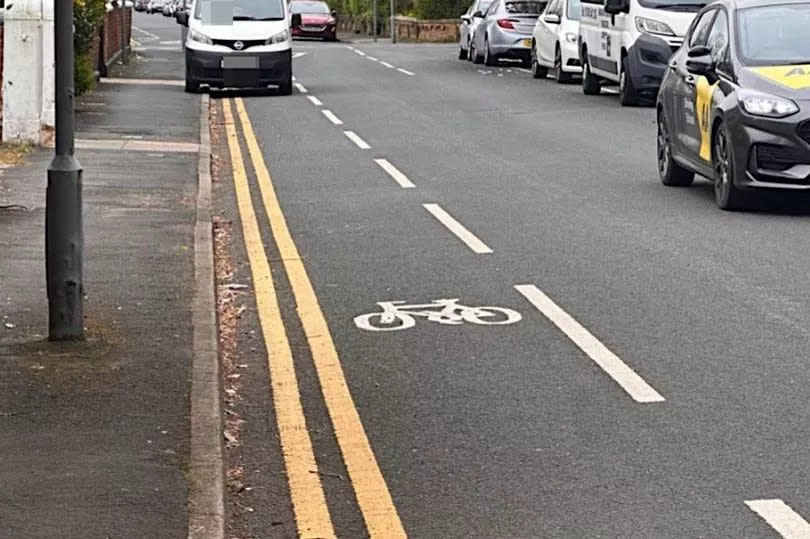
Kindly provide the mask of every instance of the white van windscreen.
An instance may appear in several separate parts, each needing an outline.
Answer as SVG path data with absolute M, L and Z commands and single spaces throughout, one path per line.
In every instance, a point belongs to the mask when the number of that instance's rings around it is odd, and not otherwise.
M 697 12 L 708 4 L 708 0 L 639 0 L 639 3 L 642 7 L 656 9 L 662 9 L 674 11 Z
M 202 20 L 203 24 L 218 25 L 230 25 L 235 21 L 260 21 L 285 20 L 283 0 L 200 0 L 196 3 L 195 18 Z

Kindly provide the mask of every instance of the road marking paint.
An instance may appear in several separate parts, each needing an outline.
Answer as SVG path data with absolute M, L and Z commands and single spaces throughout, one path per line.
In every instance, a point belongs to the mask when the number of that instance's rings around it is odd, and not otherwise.
M 168 41 L 159 41 L 159 44 L 162 45 L 180 45 L 181 43 L 181 41 L 177 40 L 172 40 Z
M 309 91 L 300 83 L 295 83 L 296 88 L 297 88 L 300 93 L 306 93 Z
M 537 287 L 533 285 L 520 285 L 515 287 L 521 294 L 564 333 L 588 356 L 612 378 L 636 401 L 640 403 L 652 403 L 666 401 L 663 397 L 583 326 L 556 304 Z
M 477 254 L 490 254 L 494 252 L 477 237 L 437 204 L 423 204 L 423 207 L 429 212 L 471 249 Z
M 99 81 L 103 84 L 143 85 L 153 85 L 174 86 L 181 87 L 185 85 L 185 80 L 157 79 L 144 79 L 122 78 L 111 78 L 101 77 Z
M 380 61 L 380 64 L 388 68 L 389 68 L 393 69 L 394 67 L 393 65 L 389 63 L 384 61 Z
M 399 184 L 403 188 L 415 188 L 415 185 L 400 171 L 386 159 L 375 159 L 375 162 Z
M 457 325 L 468 323 L 479 325 L 508 325 L 517 323 L 522 320 L 522 316 L 519 312 L 506 308 L 490 306 L 483 306 L 471 307 L 460 304 L 459 298 L 434 300 L 426 304 L 407 304 L 403 301 L 380 302 L 376 305 L 382 308 L 382 312 L 376 312 L 360 315 L 354 318 L 355 325 L 360 329 L 368 331 L 397 331 L 411 328 L 415 326 L 417 317 L 425 317 L 428 321 L 446 325 Z
M 258 315 L 265 342 L 273 401 L 294 513 L 300 537 L 336 537 L 327 506 L 323 489 L 318 473 L 311 473 L 318 470 L 303 409 L 290 345 L 280 311 L 270 267 L 253 205 L 243 157 L 233 116 L 230 100 L 224 100 L 223 107 L 227 138 L 231 156 L 233 176 L 242 228 L 252 274 Z
M 806 539 L 810 538 L 810 524 L 783 501 L 780 499 L 771 499 L 767 500 L 758 500 L 746 501 L 745 504 L 762 518 L 783 537 L 786 539 Z
M 412 76 L 416 75 L 414 73 L 402 68 L 397 68 L 397 72 L 398 71 L 406 75 Z
M 322 106 L 323 104 L 317 97 L 313 96 L 309 95 L 311 96 L 307 96 L 308 99 L 313 105 L 318 106 Z
M 342 125 L 343 121 L 338 118 L 331 110 L 327 109 L 323 109 L 322 111 L 321 109 L 322 114 L 328 119 L 335 125 Z
M 372 148 L 366 142 L 353 131 L 344 131 L 344 135 L 352 141 L 358 148 L 366 150 Z
M 295 59 L 306 55 L 309 53 L 307 52 L 295 52 L 292 57 Z
M 508 68 L 507 68 L 504 70 L 508 73 L 512 73 L 512 69 Z
M 521 72 L 528 73 L 528 74 L 532 74 L 532 72 L 530 69 L 522 68 L 514 68 Z
M 366 58 L 369 60 L 376 62 L 379 60 L 375 57 L 367 55 Z
M 271 230 L 291 285 L 301 323 L 306 335 L 324 399 L 358 504 L 370 536 L 376 539 L 404 539 L 406 534 L 372 449 L 353 399 L 330 331 L 305 267 L 291 235 L 274 189 L 271 176 L 256 138 L 242 99 L 236 100 L 248 150 L 251 156 Z
M 355 53 L 356 53 L 361 56 L 366 56 L 366 53 L 362 51 L 355 49 L 353 49 Z
M 161 39 L 155 34 L 147 31 L 135 26 L 131 28 L 135 31 L 139 32 L 144 35 L 153 39 L 157 40 Z
M 297 81 L 297 80 L 295 76 L 292 76 L 292 81 L 295 81 L 293 82 Z

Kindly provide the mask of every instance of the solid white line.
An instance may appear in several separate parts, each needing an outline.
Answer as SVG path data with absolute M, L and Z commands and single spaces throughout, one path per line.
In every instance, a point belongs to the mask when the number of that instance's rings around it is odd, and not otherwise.
M 477 254 L 491 254 L 493 251 L 477 237 L 437 204 L 423 204 L 423 207 L 435 217 L 472 250 Z
M 533 285 L 520 285 L 515 287 L 521 294 L 564 333 L 587 355 L 621 386 L 634 400 L 640 403 L 647 403 L 664 402 L 664 398 L 584 327 L 555 303 L 538 288 Z
M 362 51 L 355 49 L 353 49 L 355 53 L 356 53 L 361 56 L 366 56 L 366 53 Z
M 397 71 L 410 76 L 414 76 L 415 75 L 414 73 L 409 71 L 402 68 L 397 68 Z
M 297 52 L 293 54 L 293 59 L 298 58 L 304 56 L 308 54 L 308 52 Z
M 135 26 L 131 28 L 136 31 L 140 32 L 144 35 L 153 39 L 161 39 L 155 34 L 142 29 Z
M 385 67 L 393 69 L 394 67 L 393 65 L 387 62 L 383 61 L 380 61 L 381 65 L 385 66 Z
M 322 111 L 321 109 L 322 114 L 328 119 L 335 125 L 342 125 L 343 121 L 338 118 L 331 110 L 327 109 L 323 109 Z
M 372 148 L 368 144 L 353 131 L 344 131 L 345 136 L 351 140 L 358 148 L 366 150 Z
M 375 162 L 386 172 L 403 188 L 415 188 L 415 185 L 400 171 L 386 159 L 375 159 Z
M 299 92 L 302 93 L 307 93 L 308 91 L 302 84 L 298 83 L 295 84 L 295 85 Z
M 810 538 L 810 524 L 783 501 L 779 499 L 772 499 L 768 500 L 760 500 L 746 501 L 745 504 L 762 518 L 783 537 L 786 539 L 805 539 Z
M 323 104 L 317 97 L 313 96 L 309 95 L 311 96 L 307 96 L 308 100 L 311 101 L 312 104 L 316 106 L 322 106 Z
M 379 60 L 375 57 L 371 56 L 366 56 L 367 59 L 375 62 Z
M 514 68 L 517 69 L 519 71 L 526 73 L 532 74 L 532 72 L 530 69 L 522 68 Z

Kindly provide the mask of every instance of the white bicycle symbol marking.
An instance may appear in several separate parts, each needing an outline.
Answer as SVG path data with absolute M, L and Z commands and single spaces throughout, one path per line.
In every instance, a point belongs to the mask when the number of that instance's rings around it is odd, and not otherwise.
M 425 317 L 428 321 L 448 325 L 459 325 L 467 322 L 479 325 L 507 325 L 516 323 L 523 319 L 519 312 L 506 308 L 486 306 L 480 307 L 470 307 L 459 304 L 459 298 L 454 299 L 439 299 L 427 304 L 406 305 L 404 301 L 379 302 L 382 312 L 369 313 L 355 317 L 354 322 L 358 328 L 369 331 L 394 331 L 408 329 L 415 326 L 417 317 Z

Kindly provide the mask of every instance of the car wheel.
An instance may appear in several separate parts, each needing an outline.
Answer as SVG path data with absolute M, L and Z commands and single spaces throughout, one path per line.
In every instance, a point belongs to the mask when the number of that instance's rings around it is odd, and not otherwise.
M 589 62 L 585 59 L 583 62 L 583 68 L 582 87 L 584 95 L 599 95 L 601 92 L 601 82 L 599 78 L 591 73 Z
M 458 58 L 460 60 L 466 60 L 468 55 L 467 50 L 461 47 L 459 47 L 459 51 Z
M 499 63 L 497 59 L 491 52 L 489 46 L 488 41 L 485 41 L 484 64 L 488 66 L 495 66 Z
M 619 85 L 619 93 L 620 101 L 623 106 L 638 106 L 640 103 L 640 97 L 633 83 L 632 78 L 628 72 L 626 64 L 626 57 L 623 57 L 622 62 Z
M 666 117 L 662 109 L 658 115 L 658 119 L 657 126 L 658 130 L 657 143 L 657 152 L 659 175 L 663 184 L 668 186 L 687 187 L 693 183 L 695 174 L 679 165 L 672 157 L 671 135 Z
M 533 78 L 538 79 L 545 79 L 548 74 L 548 69 L 544 66 L 539 65 L 537 58 L 537 54 L 536 47 L 534 44 L 531 51 L 532 73 Z
M 281 82 L 278 86 L 278 94 L 286 96 L 292 95 L 293 82 L 292 81 L 292 75 L 290 75 L 285 81 Z
M 192 75 L 190 69 L 186 66 L 185 81 L 185 93 L 193 93 L 195 94 L 200 92 L 200 83 Z
M 556 48 L 555 57 L 555 79 L 557 83 L 562 84 L 569 83 L 571 79 L 571 74 L 563 71 L 563 66 L 562 61 L 561 50 L 558 43 Z
M 717 128 L 713 144 L 712 160 L 714 171 L 714 194 L 717 205 L 723 210 L 730 211 L 744 209 L 747 204 L 745 193 L 736 187 L 736 172 L 733 146 L 727 129 L 724 124 L 720 124 Z

